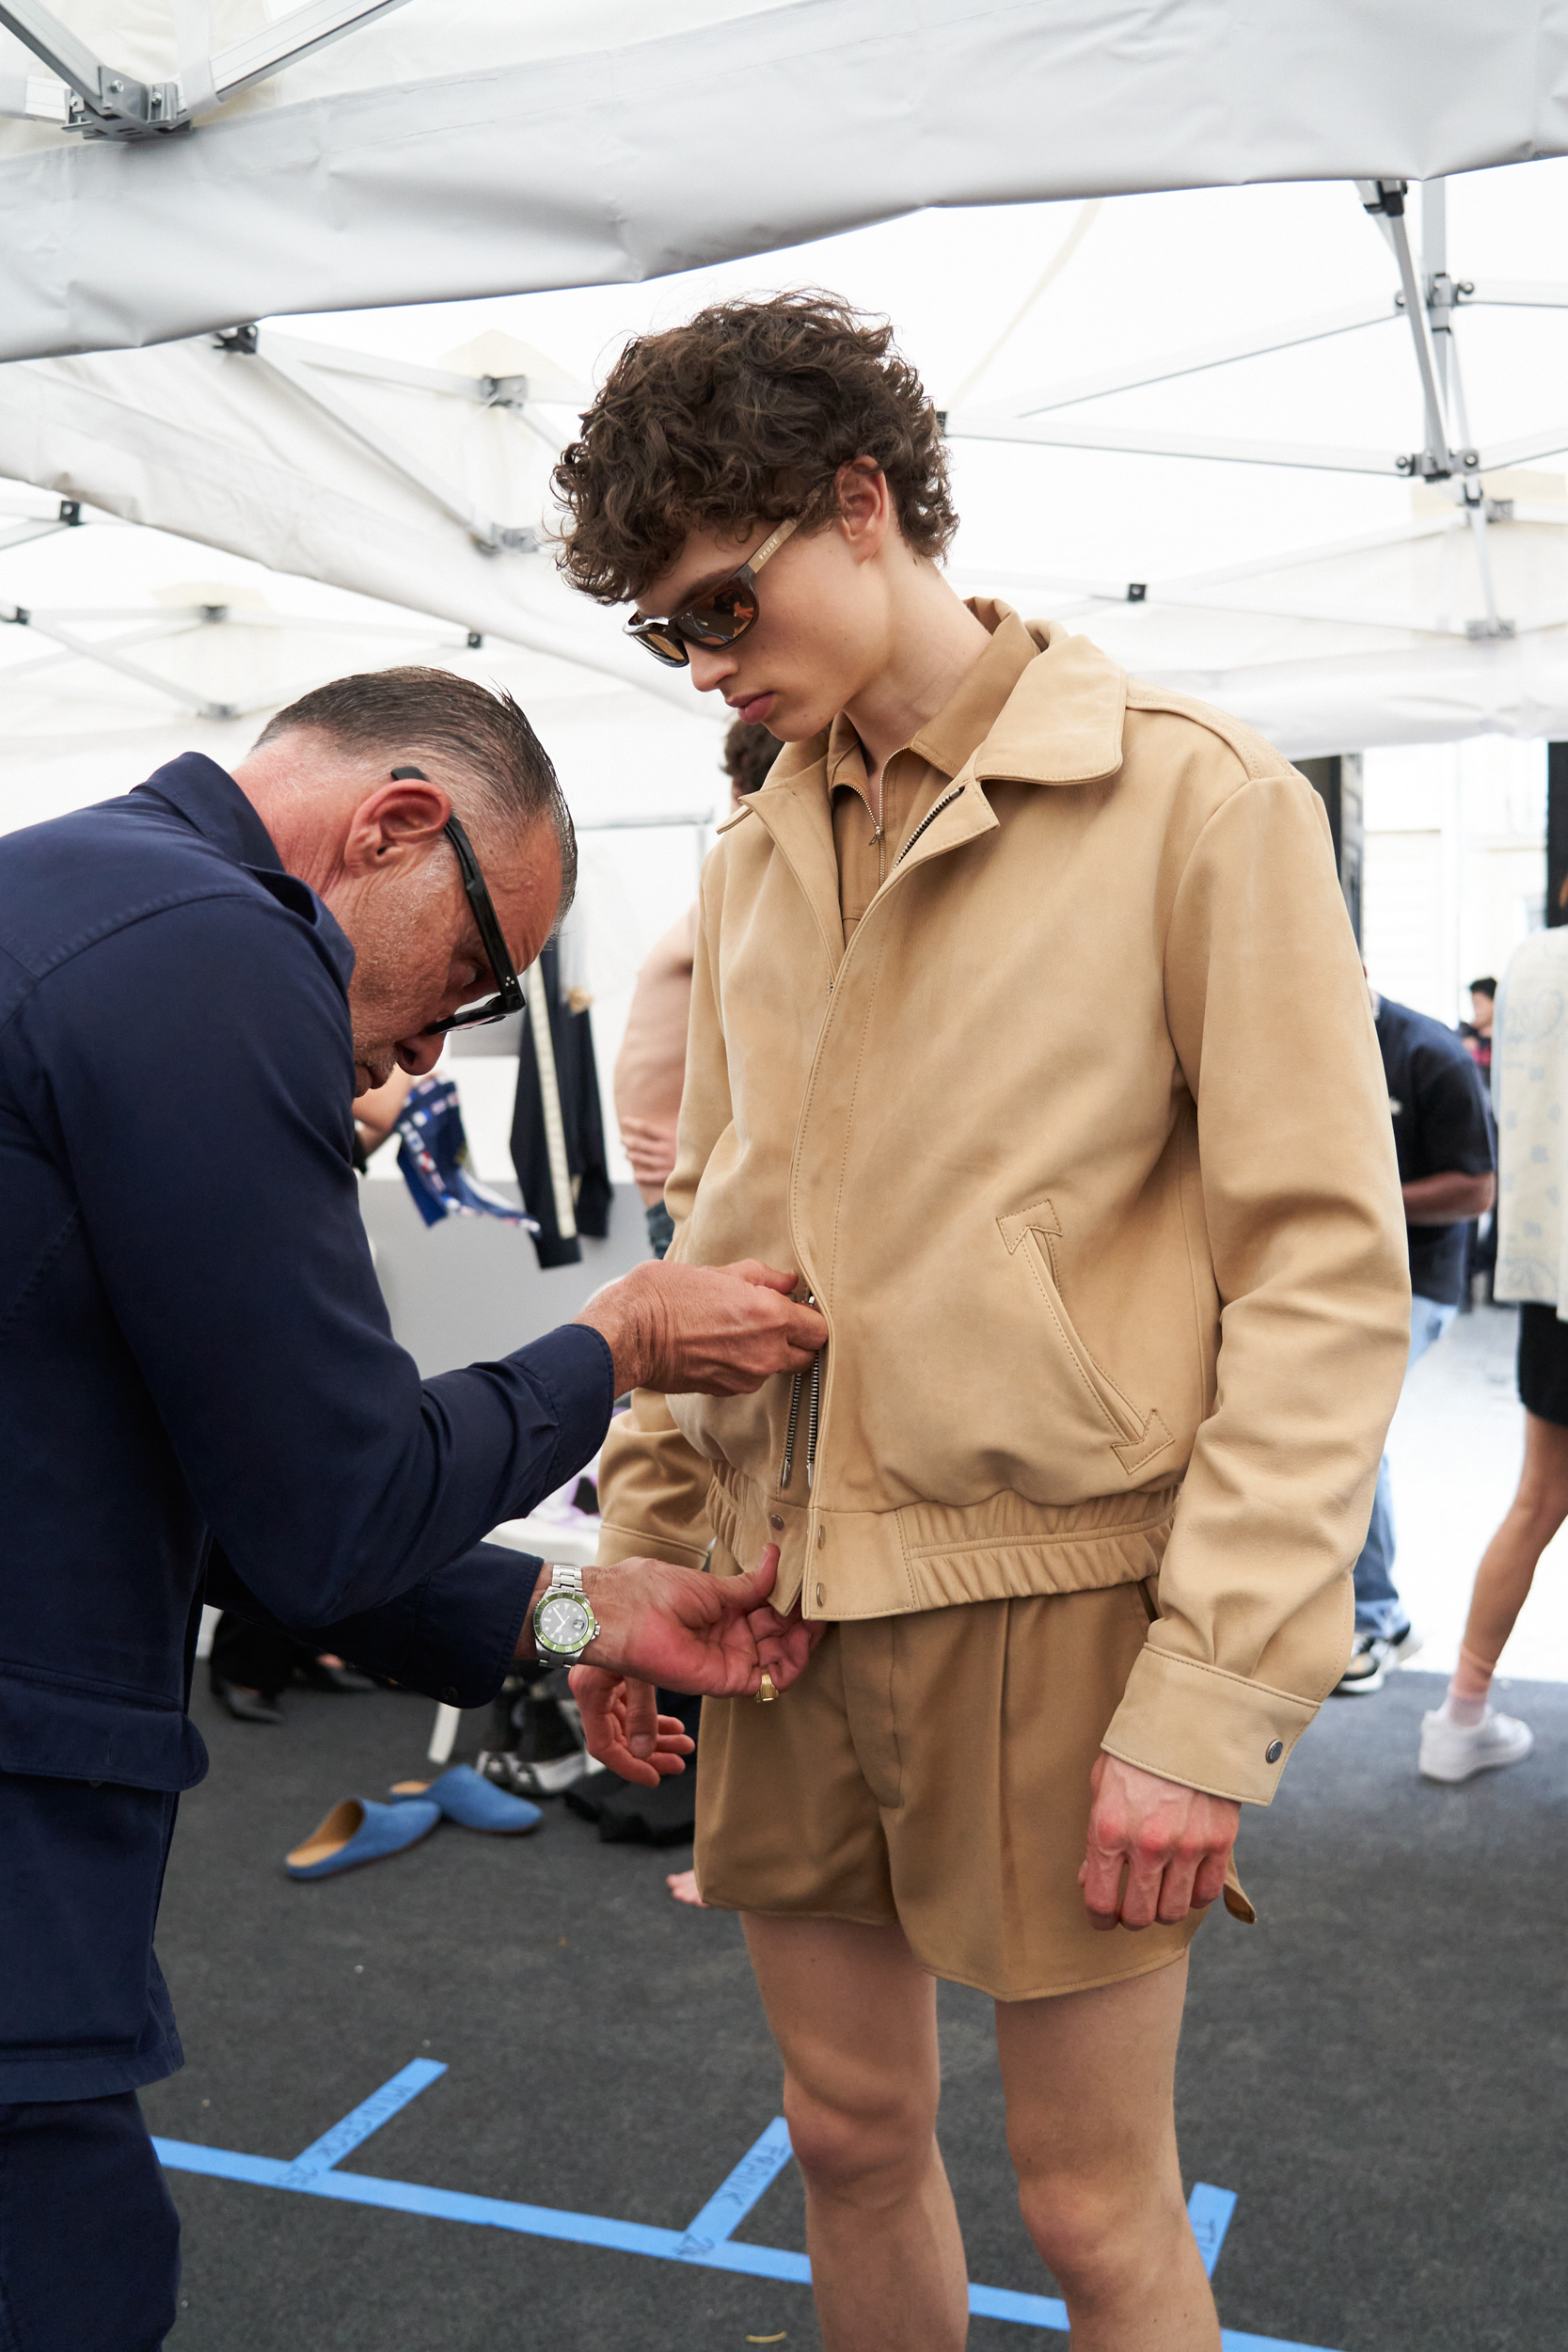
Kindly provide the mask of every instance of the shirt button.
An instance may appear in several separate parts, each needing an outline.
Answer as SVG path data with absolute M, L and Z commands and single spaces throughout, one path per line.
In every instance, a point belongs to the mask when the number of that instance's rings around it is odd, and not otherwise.
M 770 1515 L 768 1520 L 769 1527 L 776 1532 L 781 1532 L 784 1524 L 783 1518 L 778 1515 Z
M 816 1601 L 818 1606 L 824 1605 L 825 1590 L 822 1583 L 818 1582 L 816 1586 Z
M 1276 1763 L 1284 1754 L 1284 1744 L 1279 1739 L 1275 1739 L 1268 1744 L 1265 1753 L 1265 1760 L 1271 1764 Z
M 458 1692 L 456 1686 L 450 1685 L 442 1687 L 441 1697 L 444 1703 L 453 1706 L 458 1704 Z

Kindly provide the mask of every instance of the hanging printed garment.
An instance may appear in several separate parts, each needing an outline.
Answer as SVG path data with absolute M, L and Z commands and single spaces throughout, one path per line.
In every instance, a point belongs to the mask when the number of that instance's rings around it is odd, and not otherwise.
M 475 1179 L 469 1168 L 469 1152 L 460 1110 L 458 1088 L 452 1079 L 427 1075 L 411 1088 L 395 1129 L 399 1138 L 398 1163 L 420 1216 L 431 1227 L 452 1216 L 490 1216 L 538 1232 L 538 1221 Z

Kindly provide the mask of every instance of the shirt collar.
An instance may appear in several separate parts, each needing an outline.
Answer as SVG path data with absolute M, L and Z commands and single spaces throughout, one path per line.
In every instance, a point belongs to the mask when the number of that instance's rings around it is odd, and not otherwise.
M 162 766 L 137 790 L 156 793 L 235 864 L 277 873 L 284 870 L 272 839 L 255 810 L 231 776 L 209 757 L 198 753 L 187 753 Z

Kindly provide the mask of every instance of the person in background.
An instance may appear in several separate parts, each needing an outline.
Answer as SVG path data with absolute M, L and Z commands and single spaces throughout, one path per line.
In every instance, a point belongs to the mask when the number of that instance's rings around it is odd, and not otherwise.
M 664 1201 L 664 1188 L 674 1164 L 677 1121 L 685 1071 L 698 913 L 696 901 L 654 946 L 639 973 L 613 1078 L 615 1107 L 623 1143 L 644 1205 L 652 1254 L 661 1260 L 673 1236 L 673 1224 Z M 736 720 L 726 731 L 722 764 L 730 779 L 732 808 L 738 810 L 764 781 L 781 746 L 764 725 Z
M 1517 1490 L 1478 1568 L 1457 1665 L 1441 1708 L 1423 1716 L 1418 1764 L 1421 1776 L 1451 1784 L 1524 1759 L 1534 1745 L 1529 1726 L 1489 1707 L 1490 1687 L 1500 1655 L 1531 1587 L 1539 1557 L 1568 1517 L 1568 1304 L 1561 1196 L 1565 1168 L 1562 1131 L 1568 1094 L 1568 930 L 1553 929 L 1529 934 L 1508 964 L 1493 1082 L 1498 1141 L 1497 1296 L 1521 1305 L 1516 1376 L 1525 1414 L 1525 1454 Z M 1496 986 L 1489 980 L 1472 983 L 1472 1001 L 1487 1014 L 1488 1047 Z
M 1411 1290 L 1409 1370 L 1442 1335 L 1459 1310 L 1465 1276 L 1467 1222 L 1491 1208 L 1496 1195 L 1495 1160 L 1487 1103 L 1475 1063 L 1455 1032 L 1434 1020 L 1371 992 L 1387 1090 L 1407 1226 Z M 1421 1645 L 1392 1579 L 1396 1544 L 1387 1453 L 1380 1463 L 1368 1536 L 1354 1568 L 1355 1635 L 1352 1657 L 1337 1688 L 1339 1695 L 1369 1695 L 1382 1688 L 1388 1666 L 1408 1662 Z
M 1469 986 L 1472 1011 L 1470 1024 L 1463 1025 L 1468 1033 L 1465 1038 L 1466 1047 L 1484 1079 L 1491 1080 L 1494 1016 L 1497 983 L 1494 977 L 1484 976 L 1472 980 Z

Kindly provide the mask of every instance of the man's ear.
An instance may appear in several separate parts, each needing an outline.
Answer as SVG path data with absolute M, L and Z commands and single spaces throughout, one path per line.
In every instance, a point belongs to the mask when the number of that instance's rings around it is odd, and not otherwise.
M 863 561 L 879 552 L 895 525 L 886 477 L 875 460 L 864 455 L 847 462 L 839 469 L 834 482 L 839 509 L 839 527 L 855 560 Z
M 360 874 L 388 870 L 390 866 L 421 859 L 434 847 L 451 814 L 451 797 L 440 786 L 424 779 L 391 780 L 376 788 L 358 804 L 350 817 L 342 855 L 345 870 Z

